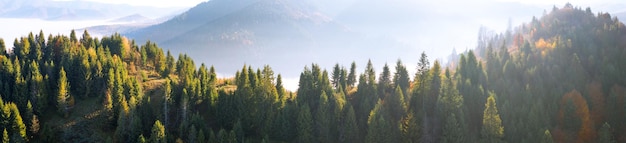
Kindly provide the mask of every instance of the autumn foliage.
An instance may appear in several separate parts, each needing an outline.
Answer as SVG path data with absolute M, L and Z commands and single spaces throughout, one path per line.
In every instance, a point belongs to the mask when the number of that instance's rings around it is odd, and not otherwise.
M 560 105 L 560 109 L 557 117 L 558 125 L 556 130 L 554 134 L 555 140 L 557 142 L 563 143 L 568 142 L 583 143 L 592 142 L 596 135 L 592 119 L 590 116 L 589 109 L 586 101 L 580 93 L 576 90 L 572 90 L 571 92 L 565 94 L 561 99 Z M 570 108 L 573 107 L 575 112 L 573 116 L 567 114 L 573 114 L 568 112 L 568 108 Z M 577 128 L 567 128 L 569 126 L 573 126 Z M 578 122 L 571 122 L 571 120 L 580 121 Z
M 595 81 L 593 82 L 588 84 L 587 87 L 589 95 L 589 99 L 591 100 L 590 105 L 591 103 L 591 119 L 594 121 L 594 125 L 602 126 L 602 123 L 605 122 L 605 110 L 606 112 L 605 96 L 602 89 L 602 85 L 599 81 Z

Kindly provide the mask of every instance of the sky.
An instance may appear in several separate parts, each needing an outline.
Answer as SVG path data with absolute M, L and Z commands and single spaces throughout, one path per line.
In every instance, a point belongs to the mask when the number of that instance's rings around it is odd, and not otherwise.
M 209 0 L 84 0 L 87 1 L 93 1 L 105 3 L 125 4 L 143 6 L 167 7 L 192 7 L 200 3 Z
M 622 0 L 474 0 L 470 1 L 462 0 L 432 0 L 433 2 L 440 3 L 447 3 L 445 2 L 454 3 L 464 2 L 478 4 L 486 2 L 516 2 L 524 4 L 529 4 L 534 5 L 541 6 L 562 5 L 568 2 L 577 5 L 587 5 L 596 8 L 602 8 L 616 6 L 615 4 L 626 4 L 626 1 Z M 127 4 L 132 5 L 150 6 L 161 7 L 191 7 L 208 0 L 83 0 L 86 1 L 93 1 L 105 3 Z M 341 1 L 355 1 L 353 0 L 338 0 Z M 60 1 L 73 1 L 71 0 L 57 0 Z M 423 0 L 416 0 L 421 1 Z

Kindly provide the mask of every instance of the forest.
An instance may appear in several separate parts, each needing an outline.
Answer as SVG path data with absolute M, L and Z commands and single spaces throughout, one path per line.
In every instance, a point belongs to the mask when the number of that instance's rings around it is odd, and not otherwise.
M 626 142 L 626 63 L 626 26 L 608 13 L 593 13 L 590 8 L 583 9 L 567 4 L 562 8 L 555 7 L 548 13 L 498 35 L 480 31 L 477 49 L 465 51 L 447 66 L 437 60 L 430 61 L 426 53 L 416 53 L 417 67 L 408 67 L 400 60 L 390 65 L 385 65 L 379 73 L 375 71 L 371 61 L 366 62 L 364 71 L 356 71 L 357 62 L 338 64 L 327 70 L 314 63 L 303 67 L 299 80 L 299 88 L 295 91 L 287 91 L 283 86 L 281 75 L 274 72 L 270 66 L 256 67 L 245 65 L 232 77 L 217 77 L 214 67 L 203 64 L 197 65 L 190 56 L 181 54 L 176 57 L 149 41 L 141 45 L 118 34 L 93 39 L 86 30 L 80 37 L 73 30 L 70 35 L 44 35 L 43 31 L 16 39 L 12 48 L 8 48 L 0 38 L 0 126 L 2 142 L 152 142 L 156 143 L 175 142 L 204 143 L 285 142 L 311 143 L 318 142 L 414 143 L 421 142 L 464 143 L 471 142 L 498 143 L 502 142 L 559 143 L 603 143 Z M 408 73 L 408 68 L 417 68 L 417 73 Z

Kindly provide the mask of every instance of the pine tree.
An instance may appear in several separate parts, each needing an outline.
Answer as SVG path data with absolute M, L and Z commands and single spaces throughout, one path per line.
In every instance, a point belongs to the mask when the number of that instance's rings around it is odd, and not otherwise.
M 450 116 L 446 117 L 446 120 L 443 129 L 443 133 L 442 140 L 440 140 L 444 143 L 460 143 L 467 142 L 465 139 L 464 135 L 465 133 L 460 129 L 462 129 L 461 125 L 456 118 L 457 118 L 455 114 L 450 112 Z
M 207 139 L 205 136 L 204 131 L 201 129 L 200 129 L 197 136 L 197 143 L 206 143 Z
M 40 127 L 39 120 L 37 115 L 33 115 L 31 121 L 30 120 L 31 124 L 29 130 L 32 136 L 37 136 L 39 133 Z
M 218 131 L 217 138 L 217 143 L 227 143 L 228 139 L 228 133 L 226 133 L 226 131 L 222 128 Z
M 316 141 L 314 141 L 313 130 L 313 120 L 310 111 L 309 106 L 305 104 L 301 108 L 297 117 L 297 129 L 298 133 L 297 138 L 297 142 L 302 143 L 312 143 Z
M 240 120 L 239 120 L 233 125 L 233 129 L 232 130 L 235 134 L 235 139 L 239 141 L 244 142 L 245 134 L 244 130 L 242 126 L 242 124 Z
M 142 133 L 138 138 L 137 141 L 137 143 L 147 143 L 147 141 L 143 135 Z
M 197 136 L 198 134 L 195 126 L 193 125 L 192 125 L 188 134 L 187 141 L 189 143 L 195 143 L 197 142 L 198 136 Z
M 356 63 L 353 61 L 351 64 L 350 71 L 347 78 L 347 85 L 349 86 L 345 88 L 347 89 L 349 87 L 354 87 L 354 86 L 357 81 L 356 76 L 357 76 L 356 69 Z
M 487 102 L 485 105 L 485 107 L 483 119 L 483 127 L 481 133 L 483 142 L 493 143 L 500 142 L 501 142 L 504 135 L 504 128 L 502 125 L 502 121 L 498 113 L 498 110 L 496 106 L 495 99 L 495 95 L 493 92 L 489 92 L 489 97 L 487 98 Z
M 418 121 L 418 120 L 416 116 L 415 117 L 413 112 L 408 112 L 403 118 L 401 124 L 400 130 L 401 134 L 402 142 L 407 143 L 415 143 L 419 141 L 420 137 Z
M 236 134 L 234 130 L 231 130 L 228 134 L 228 136 L 226 142 L 229 143 L 238 143 L 237 135 Z
M 387 118 L 385 118 L 385 115 L 383 103 L 381 100 L 379 100 L 374 108 L 370 113 L 368 120 L 368 130 L 365 140 L 366 143 L 385 143 L 394 142 L 393 139 L 396 139 L 393 134 L 392 131 L 392 127 Z
M 318 108 L 315 114 L 315 121 L 314 119 L 315 124 L 315 128 L 317 140 L 316 142 L 331 142 L 330 139 L 330 133 L 329 135 L 330 127 L 330 121 L 329 112 L 330 112 L 329 108 L 328 97 L 324 91 L 322 91 L 322 93 L 319 97 L 319 103 Z
M 57 104 L 57 108 L 58 112 L 66 117 L 68 116 L 68 109 L 69 103 L 68 103 L 71 97 L 70 90 L 69 92 L 70 87 L 69 83 L 67 79 L 66 73 L 63 67 L 61 67 L 61 69 L 59 73 L 58 88 L 57 96 L 56 100 Z
M 6 127 L 3 131 L 3 137 L 2 135 L 3 139 L 2 137 L 2 143 L 9 143 L 10 142 L 8 133 L 6 129 Z
M 208 143 L 218 143 L 218 135 L 217 137 L 212 129 L 209 129 L 209 134 Z
M 342 114 L 339 126 L 339 142 L 359 142 L 359 132 L 356 119 L 355 112 L 349 101 L 344 107 L 344 110 Z
M 152 128 L 151 136 L 149 137 L 152 139 L 150 139 L 152 143 L 165 143 L 167 142 L 165 128 L 161 123 L 159 120 L 156 120 Z
M 7 48 L 6 50 L 4 39 L 0 38 L 0 55 L 2 55 L 6 56 L 7 54 Z
M 541 143 L 554 143 L 552 136 L 549 130 L 547 129 L 546 129 L 542 138 Z
M 611 132 L 611 126 L 607 123 L 605 122 L 601 128 L 599 132 L 599 138 L 598 142 L 601 143 L 614 143 L 617 141 L 615 141 L 613 136 Z
M 12 129 L 11 131 L 13 136 L 17 137 L 18 140 L 27 141 L 28 141 L 27 135 L 26 132 L 27 128 L 23 121 L 19 111 L 17 105 L 13 103 L 9 103 L 8 105 L 10 109 L 11 113 L 11 115 L 10 119 L 13 119 L 13 121 L 11 121 Z M 15 139 L 17 138 L 12 138 Z
M 378 91 L 378 96 L 380 99 L 384 99 L 386 95 L 387 96 L 391 96 L 389 95 L 392 91 L 393 92 L 395 86 L 392 87 L 391 79 L 391 75 L 389 67 L 387 64 L 385 64 L 379 78 L 377 87 Z
M 394 74 L 393 81 L 393 87 L 400 86 L 401 90 L 403 95 L 408 96 L 407 91 L 408 87 L 409 89 L 410 84 L 408 72 L 406 68 L 400 59 L 398 59 L 395 69 L 396 69 Z M 403 97 L 405 101 L 407 101 L 406 97 Z
M 77 42 L 78 42 L 78 40 L 74 29 L 72 29 L 70 35 L 70 42 L 74 43 Z
M 398 84 L 395 89 L 394 95 L 391 95 L 386 98 L 385 99 L 385 100 L 387 103 L 388 108 L 390 112 L 391 117 L 393 122 L 396 123 L 405 115 L 407 107 L 403 97 L 404 97 L 401 87 Z
M 338 88 L 340 85 L 341 72 L 341 68 L 337 62 L 333 68 L 331 80 L 331 82 L 334 88 Z

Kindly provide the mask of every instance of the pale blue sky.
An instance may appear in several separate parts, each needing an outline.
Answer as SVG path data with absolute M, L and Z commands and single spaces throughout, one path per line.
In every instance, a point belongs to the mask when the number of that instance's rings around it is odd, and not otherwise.
M 575 5 L 588 5 L 588 6 L 601 8 L 606 7 L 611 7 L 611 5 L 620 4 L 626 4 L 626 1 L 622 0 L 473 0 L 469 1 L 463 0 L 432 0 L 433 2 L 438 3 L 444 3 L 448 2 L 453 3 L 460 3 L 458 2 L 467 3 L 472 3 L 478 5 L 485 2 L 517 2 L 525 4 L 529 4 L 541 6 L 552 5 L 562 5 L 565 3 L 569 2 Z M 207 0 L 83 0 L 86 1 L 94 1 L 106 3 L 128 4 L 133 5 L 152 6 L 163 7 L 191 7 L 196 5 L 204 1 L 209 1 Z M 355 1 L 353 0 L 337 0 L 340 1 Z M 70 0 L 58 0 L 61 1 L 72 1 Z M 424 1 L 420 0 L 415 0 L 418 1 Z

